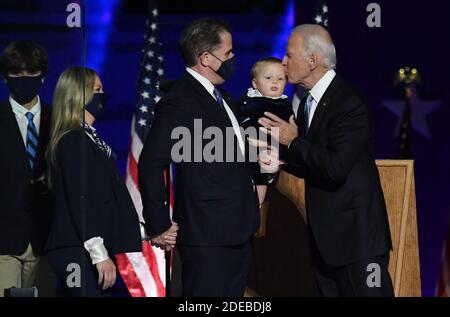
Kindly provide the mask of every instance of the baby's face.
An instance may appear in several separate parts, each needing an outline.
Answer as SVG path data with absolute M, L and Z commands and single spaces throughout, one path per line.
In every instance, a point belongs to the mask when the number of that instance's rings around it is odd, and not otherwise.
M 261 66 L 256 77 L 252 81 L 253 87 L 259 91 L 263 96 L 268 97 L 279 97 L 283 94 L 286 83 L 286 77 L 284 69 L 281 64 L 273 63 L 269 63 Z

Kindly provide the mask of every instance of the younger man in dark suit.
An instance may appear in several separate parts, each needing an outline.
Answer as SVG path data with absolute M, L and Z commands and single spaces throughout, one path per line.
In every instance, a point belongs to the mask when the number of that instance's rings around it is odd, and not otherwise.
M 48 60 L 47 53 L 43 47 L 36 43 L 29 41 L 16 41 L 7 46 L 0 57 L 0 71 L 10 92 L 10 99 L 0 105 L 0 143 L 2 148 L 0 152 L 0 172 L 1 176 L 0 189 L 0 296 L 4 296 L 4 289 L 14 287 L 33 287 L 35 283 L 39 261 L 38 255 L 42 255 L 47 236 L 49 224 L 50 202 L 47 189 L 44 182 L 45 164 L 45 151 L 47 146 L 50 126 L 50 109 L 42 105 L 38 94 L 48 69 Z
M 154 243 L 164 247 L 173 245 L 170 236 L 172 231 L 177 229 L 176 225 L 171 223 L 163 173 L 164 169 L 171 161 L 175 161 L 176 173 L 175 203 L 173 217 L 179 228 L 177 239 L 182 265 L 183 296 L 243 296 L 245 287 L 250 255 L 250 241 L 258 226 L 258 200 L 251 174 L 244 160 L 236 161 L 236 155 L 241 158 L 245 156 L 245 144 L 232 102 L 218 86 L 227 80 L 233 72 L 234 58 L 231 33 L 226 23 L 212 19 L 201 19 L 191 22 L 184 31 L 180 40 L 182 52 L 187 68 L 183 76 L 158 103 L 155 108 L 155 117 L 139 161 L 139 181 L 144 207 L 143 212 L 148 232 Z M 193 150 L 185 148 L 188 159 L 175 160 L 172 153 L 176 139 L 172 137 L 178 128 L 182 131 L 188 131 L 191 136 L 212 128 L 229 141 L 219 145 L 215 152 L 223 155 L 216 160 L 209 160 L 204 157 L 205 146 L 210 140 L 203 139 L 197 144 L 195 140 Z M 199 121 L 205 130 L 198 132 L 196 126 Z M 227 147 L 229 143 L 237 146 Z

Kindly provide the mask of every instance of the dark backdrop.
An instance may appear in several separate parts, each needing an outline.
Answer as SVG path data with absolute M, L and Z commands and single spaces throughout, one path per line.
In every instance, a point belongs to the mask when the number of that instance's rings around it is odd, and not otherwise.
M 394 137 L 395 126 L 399 119 L 382 105 L 382 101 L 399 98 L 393 86 L 394 77 L 399 67 L 409 65 L 417 67 L 423 79 L 419 90 L 421 98 L 441 100 L 443 104 L 425 117 L 432 135 L 430 140 L 414 130 L 411 134 L 412 152 L 415 164 L 420 252 L 423 295 L 430 296 L 434 294 L 440 268 L 442 248 L 450 206 L 450 168 L 448 163 L 450 155 L 450 131 L 448 123 L 450 117 L 448 67 L 450 29 L 448 18 L 450 2 L 446 0 L 436 0 L 427 2 L 399 1 L 377 1 L 381 6 L 381 28 L 370 29 L 366 24 L 368 0 L 328 0 L 330 30 L 337 48 L 339 73 L 365 93 L 375 114 L 376 126 L 375 142 L 377 159 L 395 159 L 397 154 L 397 143 Z M 0 49 L 15 39 L 33 39 L 44 45 L 50 53 L 50 71 L 41 95 L 45 101 L 50 102 L 57 78 L 64 68 L 73 65 L 85 64 L 99 70 L 106 90 L 112 94 L 108 107 L 108 114 L 104 121 L 97 124 L 101 134 L 119 155 L 118 166 L 124 171 L 129 142 L 129 134 L 135 97 L 140 54 L 143 44 L 144 25 L 146 17 L 145 1 L 119 0 L 88 0 L 86 42 L 83 42 L 83 29 L 69 29 L 65 24 L 67 3 L 78 1 L 2 0 L 0 4 Z M 176 79 L 183 71 L 184 67 L 178 52 L 178 39 L 181 29 L 192 19 L 205 16 L 219 17 L 228 20 L 233 28 L 234 45 L 239 64 L 238 73 L 225 85 L 236 98 L 250 85 L 249 71 L 253 62 L 262 57 L 270 55 L 282 56 L 289 30 L 296 24 L 312 22 L 315 0 L 279 1 L 228 1 L 222 4 L 204 0 L 188 1 L 176 0 L 160 1 L 160 29 L 165 61 L 166 77 Z M 7 90 L 0 84 L 0 99 L 7 99 Z M 86 43 L 86 56 L 84 52 L 83 43 Z

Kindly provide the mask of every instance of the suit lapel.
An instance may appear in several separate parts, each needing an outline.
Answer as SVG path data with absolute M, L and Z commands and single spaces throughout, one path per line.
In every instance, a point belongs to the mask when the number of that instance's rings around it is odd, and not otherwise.
M 200 106 L 204 114 L 203 118 L 207 118 L 212 121 L 213 126 L 218 127 L 224 132 L 224 135 L 226 135 L 226 129 L 233 126 L 230 118 L 225 108 L 220 106 L 214 97 L 207 91 L 205 87 L 192 76 L 186 72 L 184 79 L 186 81 L 192 86 L 193 86 L 193 90 L 198 96 L 201 101 Z M 238 125 L 240 124 L 239 117 L 236 113 L 231 99 L 227 93 L 222 90 L 221 89 L 222 97 L 229 107 L 238 121 Z M 238 135 L 234 132 L 235 144 L 240 141 L 237 141 Z
M 317 107 L 314 113 L 313 119 L 312 119 L 310 127 L 307 132 L 306 134 L 306 138 L 307 137 L 313 133 L 316 129 L 317 128 L 322 117 L 326 106 L 328 102 L 326 99 L 325 101 L 323 97 L 317 106 Z
M 320 122 L 323 117 L 325 110 L 331 103 L 331 99 L 334 94 L 338 89 L 337 89 L 339 85 L 339 80 L 340 80 L 336 74 L 329 86 L 320 100 L 315 111 L 310 127 L 306 135 L 306 137 L 310 136 L 311 135 L 318 129 Z
M 230 109 L 233 113 L 237 120 L 239 124 L 241 123 L 241 119 L 238 113 L 237 114 L 237 109 L 235 108 L 233 100 L 231 98 L 226 91 L 222 90 L 221 91 L 222 95 L 224 100 L 227 104 Z
M 45 150 L 49 140 L 51 113 L 50 108 L 45 106 L 41 105 L 40 127 L 39 131 L 38 150 L 36 158 L 37 165 L 34 171 L 38 174 L 42 172 L 44 168 L 45 164 Z M 40 176 L 39 174 L 35 176 Z
M 0 106 L 0 126 L 4 132 L 7 137 L 7 141 L 9 145 L 7 147 L 10 152 L 10 155 L 13 155 L 12 162 L 16 162 L 18 161 L 24 166 L 30 167 L 29 166 L 26 149 L 23 140 L 16 118 L 9 102 L 7 102 Z M 30 171 L 29 167 L 26 171 Z
M 224 127 L 230 125 L 231 123 L 225 109 L 221 108 L 220 106 L 211 94 L 207 91 L 205 87 L 192 76 L 186 72 L 184 79 L 187 82 L 193 87 L 193 91 L 197 94 L 200 100 L 201 100 L 200 105 L 203 111 L 207 116 L 215 118 L 215 122 L 219 125 Z M 228 100 L 224 99 L 227 103 L 228 105 Z

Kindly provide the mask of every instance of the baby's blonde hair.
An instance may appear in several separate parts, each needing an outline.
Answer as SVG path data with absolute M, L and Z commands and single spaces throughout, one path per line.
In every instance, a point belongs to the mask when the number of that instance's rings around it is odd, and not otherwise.
M 251 75 L 253 79 L 256 78 L 262 67 L 271 64 L 278 64 L 282 65 L 282 60 L 278 58 L 274 57 L 267 57 L 259 60 L 254 64 L 251 70 Z

